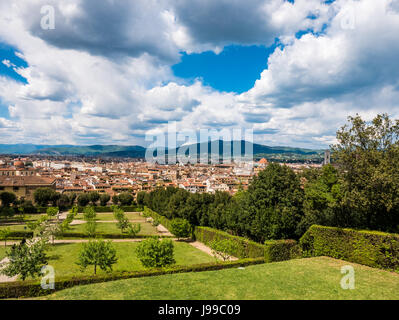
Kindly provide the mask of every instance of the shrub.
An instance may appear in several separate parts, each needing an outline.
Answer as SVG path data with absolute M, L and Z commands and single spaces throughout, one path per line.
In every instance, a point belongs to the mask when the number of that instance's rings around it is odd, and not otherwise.
M 237 249 L 237 242 L 231 239 L 225 239 L 221 240 L 213 240 L 210 245 L 212 252 L 216 258 L 219 257 L 224 261 L 228 260 L 230 257 L 230 252 L 235 252 Z
M 84 220 L 89 221 L 94 220 L 96 217 L 96 213 L 93 207 L 86 207 L 85 209 L 84 207 L 83 214 Z
M 82 270 L 85 270 L 87 266 L 93 265 L 94 269 L 94 275 L 96 273 L 98 265 L 102 270 L 107 271 L 107 270 L 112 271 L 112 265 L 117 262 L 116 251 L 112 245 L 111 241 L 96 240 L 92 242 L 92 240 L 87 243 L 83 243 L 81 251 L 80 250 L 78 261 L 75 263 L 80 266 Z
M 172 240 L 165 239 L 161 241 L 157 238 L 153 237 L 140 242 L 136 249 L 137 255 L 144 267 L 148 268 L 153 267 L 165 267 L 175 263 L 174 254 L 174 246 Z
M 48 208 L 47 208 L 46 212 L 49 217 L 53 217 L 56 216 L 59 211 L 59 208 L 57 207 L 50 207 Z
M 80 194 L 77 198 L 78 205 L 84 207 L 90 202 L 90 198 L 89 197 L 86 193 L 81 193 L 83 194 Z
M 132 195 L 132 194 L 126 192 L 124 193 L 119 194 L 118 198 L 121 204 L 122 205 L 127 206 L 131 205 L 134 199 Z
M 367 231 L 312 225 L 299 241 L 305 257 L 326 255 L 327 256 L 373 267 L 397 271 L 399 271 L 399 235 L 373 231 Z
M 195 227 L 194 232 L 194 236 L 196 240 L 201 242 L 209 246 L 214 240 L 218 240 L 229 239 L 236 241 L 237 245 L 233 251 L 228 253 L 234 257 L 243 258 L 255 258 L 264 256 L 264 252 L 265 246 L 242 237 L 234 236 L 222 231 L 207 227 Z
M 101 194 L 100 198 L 100 202 L 101 206 L 106 206 L 107 204 L 110 200 L 110 195 L 106 193 L 102 194 Z
M 176 218 L 171 221 L 170 226 L 171 227 L 169 231 L 173 234 L 178 238 L 184 238 L 189 237 L 189 236 L 191 232 L 191 228 L 192 228 L 190 224 L 187 220 L 179 218 Z
M 265 242 L 265 262 L 272 262 L 283 261 L 301 257 L 301 252 L 300 248 L 298 244 L 295 240 L 270 240 Z

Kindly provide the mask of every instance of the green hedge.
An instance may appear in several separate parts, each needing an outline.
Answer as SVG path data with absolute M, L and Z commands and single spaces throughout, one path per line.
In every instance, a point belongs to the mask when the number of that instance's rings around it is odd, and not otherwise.
M 271 240 L 265 242 L 265 248 L 264 252 L 265 262 L 272 262 L 283 261 L 302 257 L 302 253 L 300 248 L 298 244 L 295 240 Z
M 217 263 L 200 264 L 188 266 L 178 266 L 161 269 L 151 269 L 142 271 L 124 272 L 115 272 L 104 275 L 83 276 L 67 278 L 56 278 L 55 283 L 55 290 L 45 290 L 41 288 L 40 282 L 34 280 L 20 281 L 4 283 L 0 283 L 0 299 L 36 297 L 50 294 L 56 291 L 61 290 L 75 286 L 82 285 L 105 282 L 124 279 L 171 274 L 193 272 L 209 271 L 246 266 L 265 263 L 263 258 L 259 258 L 257 259 L 247 259 Z
M 154 237 L 154 235 L 138 235 L 132 236 L 128 234 L 121 234 L 123 233 L 118 234 L 97 232 L 96 234 L 95 234 L 97 238 L 110 239 L 128 239 L 147 238 Z M 92 237 L 87 234 L 88 233 L 71 232 L 65 232 L 57 235 L 57 239 L 74 238 L 89 238 Z M 157 235 L 157 237 L 164 238 L 171 238 L 174 236 Z
M 223 240 L 228 239 L 236 241 L 238 243 L 237 248 L 234 252 L 227 252 L 232 256 L 240 258 L 256 258 L 264 256 L 264 252 L 265 246 L 242 237 L 234 236 L 222 231 L 208 227 L 195 227 L 194 234 L 196 240 L 205 244 L 209 246 L 213 240 Z
M 380 232 L 338 228 L 312 225 L 299 241 L 305 256 L 327 256 L 369 266 L 396 271 L 399 272 L 399 235 Z
M 147 207 L 144 207 L 143 214 L 144 212 L 144 215 L 152 217 L 154 220 L 158 220 L 161 225 L 163 225 L 166 229 L 171 230 L 171 220 L 161 215 Z
M 21 240 L 25 238 L 25 239 L 32 238 L 33 236 L 33 232 L 29 231 L 12 231 L 8 237 L 7 236 L 7 240 Z M 4 238 L 0 237 L 0 240 L 4 240 Z
M 94 208 L 95 212 L 102 213 L 109 213 L 113 212 L 113 210 L 111 206 L 94 206 Z M 135 206 L 117 206 L 126 212 L 135 212 L 139 209 Z M 78 213 L 82 213 L 85 207 L 78 206 Z

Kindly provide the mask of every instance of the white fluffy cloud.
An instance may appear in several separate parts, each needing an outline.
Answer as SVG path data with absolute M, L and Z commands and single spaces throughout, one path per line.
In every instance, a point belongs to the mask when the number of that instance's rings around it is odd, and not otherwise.
M 209 128 L 253 128 L 256 141 L 275 145 L 285 144 L 312 147 L 324 146 L 334 141 L 335 132 L 349 114 L 359 113 L 369 119 L 378 112 L 386 112 L 399 117 L 399 64 L 397 60 L 399 53 L 399 0 L 338 0 L 329 5 L 320 0 L 297 0 L 293 3 L 284 0 L 216 1 L 151 0 L 117 1 L 71 0 L 62 1 L 34 0 L 28 2 L 0 2 L 0 41 L 17 48 L 19 56 L 26 60 L 28 68 L 15 67 L 11 60 L 0 58 L 3 64 L 11 68 L 27 79 L 28 84 L 20 83 L 0 75 L 0 103 L 8 108 L 9 117 L 0 117 L 0 143 L 21 142 L 44 143 L 105 143 L 142 144 L 144 133 L 165 128 L 168 121 L 176 121 L 179 130 Z M 228 44 L 248 45 L 253 44 L 270 45 L 277 37 L 282 44 L 268 59 L 268 68 L 264 70 L 252 89 L 242 94 L 223 93 L 203 85 L 200 80 L 190 84 L 174 77 L 170 67 L 179 60 L 179 52 L 221 51 Z M 56 30 L 42 30 L 40 26 L 40 7 L 45 4 L 55 5 Z M 294 36 L 300 31 L 306 31 L 299 39 Z

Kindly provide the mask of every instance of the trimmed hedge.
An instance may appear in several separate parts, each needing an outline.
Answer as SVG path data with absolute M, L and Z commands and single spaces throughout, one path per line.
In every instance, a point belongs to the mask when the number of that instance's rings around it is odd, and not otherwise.
M 200 264 L 188 266 L 178 266 L 161 269 L 151 269 L 142 271 L 122 272 L 116 272 L 103 275 L 84 276 L 68 278 L 56 278 L 55 283 L 55 290 L 46 290 L 42 289 L 40 283 L 36 280 L 20 281 L 4 283 L 0 283 L 0 299 L 18 298 L 27 297 L 36 297 L 50 294 L 54 292 L 75 286 L 105 282 L 125 279 L 172 274 L 192 272 L 211 271 L 260 264 L 264 263 L 264 258 L 259 258 L 257 259 L 247 259 L 217 263 Z
M 308 230 L 302 237 L 300 241 L 304 256 L 308 257 L 315 256 L 327 256 L 373 267 L 396 271 L 399 272 L 399 235 L 380 232 L 338 228 L 313 225 Z
M 240 258 L 256 258 L 264 256 L 264 252 L 265 246 L 242 237 L 234 236 L 222 231 L 208 227 L 195 227 L 194 234 L 196 240 L 205 244 L 209 246 L 213 240 L 222 240 L 227 239 L 236 241 L 238 244 L 235 252 L 227 252 L 232 256 Z
M 113 211 L 112 207 L 110 206 L 94 206 L 94 208 L 95 212 L 102 213 L 112 213 Z M 117 206 L 126 212 L 135 212 L 139 209 L 135 206 Z M 78 213 L 82 213 L 85 208 L 80 206 L 78 208 Z
M 33 232 L 31 231 L 12 231 L 8 237 L 7 236 L 7 240 L 21 240 L 25 238 L 25 239 L 32 238 L 33 236 Z M 0 240 L 4 240 L 4 238 L 0 237 Z
M 300 248 L 298 244 L 295 240 L 271 240 L 265 242 L 265 248 L 264 252 L 265 262 L 275 262 L 288 260 L 302 257 L 302 253 Z
M 170 231 L 171 229 L 171 220 L 163 216 L 152 210 L 147 207 L 144 207 L 144 211 L 143 209 L 144 215 L 148 215 L 154 219 L 154 220 L 158 220 L 160 224 Z
M 146 238 L 150 238 L 155 236 L 153 235 L 138 235 L 132 236 L 128 234 L 120 234 L 104 233 L 98 232 L 94 235 L 98 238 L 111 239 L 129 239 Z M 92 238 L 87 233 L 71 232 L 64 232 L 66 233 L 61 233 L 57 235 L 57 239 L 70 238 Z M 160 235 L 156 235 L 157 237 L 164 238 L 171 238 L 174 236 Z

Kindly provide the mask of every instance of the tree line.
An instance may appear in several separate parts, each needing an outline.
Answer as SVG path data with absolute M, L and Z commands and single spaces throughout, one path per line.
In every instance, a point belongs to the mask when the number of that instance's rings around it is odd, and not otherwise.
M 337 143 L 331 146 L 333 165 L 327 165 L 319 169 L 307 169 L 298 174 L 286 166 L 273 163 L 253 178 L 247 190 L 240 190 L 233 196 L 225 192 L 217 192 L 213 194 L 194 194 L 182 189 L 170 187 L 157 189 L 148 193 L 140 192 L 137 197 L 137 203 L 142 206 L 146 206 L 170 219 L 181 218 L 188 220 L 192 225 L 207 226 L 226 231 L 235 235 L 244 236 L 259 242 L 271 239 L 297 239 L 313 224 L 395 232 L 399 230 L 399 121 L 390 119 L 387 114 L 377 115 L 372 121 L 365 121 L 358 115 L 348 118 L 348 123 L 338 130 L 336 137 Z

